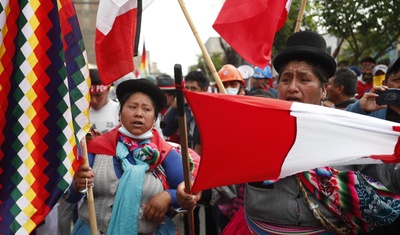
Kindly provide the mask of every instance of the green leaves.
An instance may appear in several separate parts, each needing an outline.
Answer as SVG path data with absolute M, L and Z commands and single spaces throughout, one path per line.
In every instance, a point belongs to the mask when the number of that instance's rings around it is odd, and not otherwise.
M 394 49 L 399 38 L 400 34 L 400 20 L 397 13 L 400 9 L 400 4 L 396 1 L 389 1 L 369 0 L 363 1 L 349 0 L 343 1 L 327 0 L 321 1 L 310 1 L 313 11 L 321 13 L 316 16 L 318 26 L 327 30 L 327 32 L 339 38 L 343 38 L 345 42 L 342 52 L 342 59 L 350 60 L 353 64 L 357 64 L 361 57 L 371 56 L 377 59 L 385 56 L 390 50 Z

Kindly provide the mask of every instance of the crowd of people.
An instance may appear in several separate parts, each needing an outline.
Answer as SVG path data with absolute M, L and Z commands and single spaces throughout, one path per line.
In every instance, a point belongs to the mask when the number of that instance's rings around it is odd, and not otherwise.
M 333 168 L 328 166 L 304 172 L 281 179 L 224 186 L 190 194 L 185 191 L 183 170 L 179 146 L 180 139 L 174 79 L 165 73 L 154 79 L 131 79 L 118 82 L 112 92 L 110 86 L 102 84 L 96 69 L 91 69 L 91 94 L 90 115 L 92 130 L 87 136 L 88 155 L 89 165 L 82 165 L 75 174 L 73 182 L 59 203 L 59 234 L 90 235 L 88 202 L 85 196 L 88 187 L 93 187 L 97 225 L 99 234 L 180 234 L 171 218 L 181 216 L 186 228 L 180 233 L 189 234 L 188 221 L 185 210 L 194 210 L 195 234 L 200 235 L 200 219 L 205 221 L 205 234 L 250 234 L 396 234 L 400 229 L 400 174 L 399 164 L 355 165 Z M 272 64 L 262 69 L 255 67 L 251 76 L 246 79 L 238 68 L 230 64 L 225 65 L 217 72 L 227 93 L 234 99 L 236 95 L 245 95 L 325 106 L 400 123 L 400 103 L 381 105 L 376 104 L 377 92 L 400 87 L 400 59 L 396 59 L 389 64 L 377 63 L 371 56 L 361 60 L 360 66 L 351 66 L 343 61 L 338 63 L 326 52 L 326 43 L 323 37 L 315 32 L 304 31 L 295 33 L 288 38 L 286 47 L 273 58 Z M 185 103 L 188 143 L 190 150 L 191 180 L 195 179 L 202 148 L 199 130 L 189 105 Z M 218 91 L 218 87 L 211 85 L 209 80 L 201 71 L 191 71 L 184 78 L 184 89 L 194 92 Z M 204 217 L 200 218 L 199 208 L 204 208 Z M 367 215 L 363 212 L 367 209 L 375 212 Z M 375 181 L 380 183 L 378 188 Z

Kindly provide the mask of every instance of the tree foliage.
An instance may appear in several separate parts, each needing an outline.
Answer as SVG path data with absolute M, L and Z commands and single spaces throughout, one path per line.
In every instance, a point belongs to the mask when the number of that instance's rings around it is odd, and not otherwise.
M 338 38 L 339 44 L 340 56 L 337 60 L 346 60 L 353 64 L 357 64 L 363 57 L 370 56 L 378 60 L 384 58 L 387 53 L 395 48 L 400 37 L 400 18 L 397 13 L 400 12 L 400 0 L 346 0 L 342 1 L 334 0 L 308 0 L 302 19 L 300 30 L 310 30 L 318 32 L 322 34 L 327 33 Z M 301 0 L 292 0 L 290 11 L 285 25 L 275 36 L 273 47 L 273 56 L 285 47 L 287 38 L 293 33 L 296 25 L 301 3 Z M 223 59 L 217 56 L 211 56 L 217 70 L 225 63 L 231 63 L 238 66 L 245 62 L 232 48 L 228 47 L 224 49 Z M 191 70 L 199 68 L 210 74 L 202 56 L 199 56 L 199 61 L 197 65 L 191 66 Z M 337 53 L 333 53 L 335 58 Z
M 210 70 L 207 65 L 203 56 L 204 55 L 197 55 L 198 61 L 198 63 L 189 67 L 189 71 L 201 70 L 212 82 L 213 79 Z M 216 69 L 217 72 L 224 64 L 223 57 L 221 54 L 222 53 L 214 53 L 210 55 L 210 57 L 213 62 L 214 66 Z
M 340 1 L 334 0 L 316 0 L 311 3 L 317 19 L 318 26 L 323 29 L 328 33 L 335 36 L 344 41 L 342 55 L 341 59 L 349 60 L 352 64 L 356 64 L 362 58 L 369 56 L 378 59 L 383 57 L 397 46 L 397 42 L 400 36 L 400 20 L 398 13 L 400 10 L 400 2 L 397 0 L 363 0 L 365 1 L 353 0 Z
M 290 35 L 294 33 L 295 27 L 297 22 L 300 9 L 301 5 L 301 0 L 292 0 L 292 2 L 287 20 L 284 26 L 276 33 L 273 46 L 273 55 L 276 55 L 278 52 L 286 47 L 286 42 Z M 317 24 L 313 18 L 310 4 L 307 4 L 303 15 L 300 24 L 300 30 L 306 30 L 317 31 Z

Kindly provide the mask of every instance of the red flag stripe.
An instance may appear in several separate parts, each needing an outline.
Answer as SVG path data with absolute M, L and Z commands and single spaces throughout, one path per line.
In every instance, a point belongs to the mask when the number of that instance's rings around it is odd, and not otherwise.
M 134 64 L 133 60 L 134 54 L 134 43 L 136 32 L 137 8 L 137 0 L 131 1 L 127 1 L 120 7 L 110 3 L 112 0 L 104 0 L 99 2 L 99 9 L 98 13 L 95 45 L 97 66 L 102 82 L 106 85 L 110 84 L 116 80 L 134 71 Z M 116 13 L 115 18 L 109 19 L 110 12 Z M 115 20 L 109 25 L 111 20 Z
M 213 26 L 213 27 L 228 44 L 233 48 L 247 61 L 252 64 L 263 68 L 268 64 L 271 59 L 271 52 L 275 34 L 284 24 L 286 20 L 290 6 L 291 0 L 227 0 L 224 4 Z
M 185 95 L 193 112 L 200 131 L 202 143 L 202 156 L 197 178 L 193 186 L 194 191 L 210 187 L 234 184 L 241 182 L 249 182 L 267 178 L 278 178 L 281 167 L 284 159 L 295 140 L 295 132 L 293 131 L 296 127 L 295 118 L 289 115 L 291 103 L 278 100 L 274 103 L 266 104 L 265 98 L 244 96 L 239 100 L 230 95 L 225 95 L 206 93 L 194 93 L 185 91 Z M 254 171 L 250 174 L 244 173 L 252 169 L 261 168 L 270 169 L 263 171 Z M 269 159 L 268 164 L 264 164 L 267 156 L 277 156 Z M 225 172 L 229 172 L 229 175 L 221 176 L 221 168 Z M 276 123 L 272 128 L 262 123 Z M 276 149 L 276 142 L 282 143 L 280 147 Z M 224 180 L 224 184 L 219 184 L 219 179 Z M 266 106 L 262 108 L 258 108 L 262 105 Z M 235 102 L 231 102 L 234 98 Z
M 246 96 L 235 96 L 211 93 L 196 93 L 184 91 L 185 96 L 192 110 L 200 131 L 202 147 L 202 154 L 198 174 L 195 180 L 192 190 L 196 191 L 226 185 L 280 178 L 317 167 L 352 164 L 362 159 L 364 163 L 382 163 L 382 161 L 400 162 L 400 157 L 398 123 L 391 122 L 367 116 L 320 106 L 280 100 Z

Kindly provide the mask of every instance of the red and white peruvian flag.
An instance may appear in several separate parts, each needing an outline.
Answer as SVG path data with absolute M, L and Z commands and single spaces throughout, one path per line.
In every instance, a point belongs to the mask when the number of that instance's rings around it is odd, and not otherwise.
M 213 25 L 213 27 L 220 35 L 232 48 L 247 61 L 252 64 L 262 68 L 266 67 L 269 63 L 271 59 L 271 53 L 275 35 L 284 25 L 286 21 L 292 0 L 226 0 L 218 16 Z
M 101 0 L 99 3 L 96 25 L 96 37 L 95 42 L 96 60 L 100 78 L 105 85 L 110 84 L 116 80 L 128 74 L 133 74 L 134 68 L 134 64 L 133 60 L 134 54 L 134 43 L 136 34 L 137 22 L 137 10 L 138 0 Z
M 202 154 L 198 173 L 192 188 L 194 192 L 219 186 L 281 178 L 300 172 L 318 167 L 362 163 L 400 162 L 400 150 L 399 146 L 400 124 L 367 116 L 320 106 L 274 99 L 246 96 L 235 96 L 211 93 L 196 93 L 185 91 L 185 96 L 192 110 L 201 135 Z

